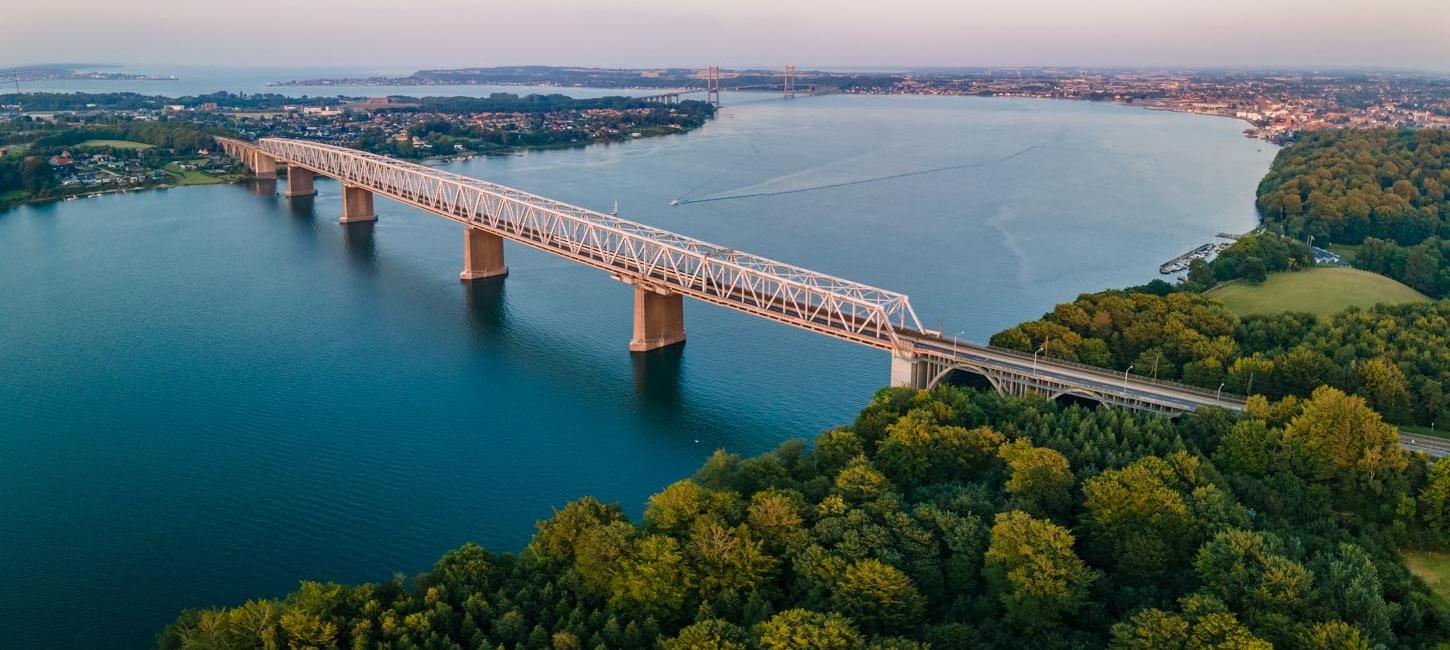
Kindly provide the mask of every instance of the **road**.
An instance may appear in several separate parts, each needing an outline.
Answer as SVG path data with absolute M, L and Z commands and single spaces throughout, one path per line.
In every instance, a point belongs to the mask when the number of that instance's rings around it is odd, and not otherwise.
M 1121 396 L 1161 405 L 1172 410 L 1191 411 L 1204 406 L 1216 406 L 1237 411 L 1243 408 L 1243 400 L 1231 395 L 1159 381 L 1136 375 L 1112 371 L 1067 364 L 1049 358 L 1039 357 L 1034 365 L 1031 355 L 989 347 L 967 342 L 956 342 L 936 336 L 913 333 L 907 337 L 917 346 L 918 351 L 924 350 L 941 357 L 1005 370 L 1024 377 L 1034 377 L 1053 381 L 1099 393 L 1108 397 Z

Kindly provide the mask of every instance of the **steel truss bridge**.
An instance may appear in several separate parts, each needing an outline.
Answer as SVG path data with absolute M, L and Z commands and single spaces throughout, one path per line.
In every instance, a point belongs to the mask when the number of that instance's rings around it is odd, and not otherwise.
M 301 140 L 265 138 L 255 143 L 218 137 L 223 150 L 243 160 L 260 177 L 275 177 L 278 162 L 287 165 L 288 196 L 312 193 L 312 176 L 320 174 L 338 180 L 344 187 L 343 222 L 372 220 L 372 194 L 378 194 L 465 225 L 465 280 L 504 275 L 502 240 L 509 240 L 596 268 L 635 288 L 634 333 L 631 350 L 644 351 L 684 342 L 683 296 L 891 353 L 891 384 L 930 389 L 957 371 L 982 376 L 998 391 L 1010 395 L 1040 394 L 1052 398 L 1072 396 L 1111 406 L 1174 415 L 1209 406 L 1241 411 L 1243 399 L 1214 391 L 946 338 L 923 327 L 906 295 L 783 263 L 486 181 L 352 149 Z M 1443 455 L 1450 446 L 1406 438 L 1406 445 Z

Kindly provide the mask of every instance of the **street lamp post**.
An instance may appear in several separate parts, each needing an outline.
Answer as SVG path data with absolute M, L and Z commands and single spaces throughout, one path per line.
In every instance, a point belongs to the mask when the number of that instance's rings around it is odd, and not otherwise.
M 1123 381 L 1123 393 L 1126 395 L 1128 388 L 1128 376 L 1129 372 L 1133 369 L 1134 365 L 1130 365 L 1124 370 Z
M 1044 342 L 1033 354 L 1033 367 L 1032 374 L 1034 377 L 1037 375 L 1037 371 L 1038 355 L 1044 352 L 1046 343 Z
M 1221 383 L 1217 390 L 1216 397 L 1216 401 L 1221 401 L 1222 390 L 1226 383 Z

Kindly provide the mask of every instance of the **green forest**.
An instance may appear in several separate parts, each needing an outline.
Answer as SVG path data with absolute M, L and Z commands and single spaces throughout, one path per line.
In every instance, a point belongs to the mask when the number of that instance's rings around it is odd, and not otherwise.
M 1257 204 L 1265 225 L 1298 239 L 1313 237 L 1320 243 L 1336 243 L 1360 247 L 1354 266 L 1385 275 L 1437 299 L 1450 293 L 1450 260 L 1444 240 L 1450 237 L 1450 131 L 1442 129 L 1409 130 L 1375 129 L 1369 130 L 1327 130 L 1307 134 L 1278 153 L 1272 167 L 1259 186 Z
M 1326 243 L 1358 244 L 1370 237 L 1411 245 L 1442 233 L 1450 219 L 1450 132 L 1442 129 L 1409 130 L 1369 129 L 1365 130 L 1325 130 L 1305 134 L 1292 145 L 1280 151 L 1258 190 L 1258 206 L 1267 226 L 1283 226 L 1286 235 L 1300 239 L 1313 236 Z
M 629 521 L 620 507 L 580 498 L 539 523 L 533 541 L 517 555 L 464 545 L 418 577 L 354 586 L 308 582 L 283 599 L 250 601 L 238 607 L 186 612 L 158 638 L 160 648 L 800 649 L 1134 648 L 1443 648 L 1450 635 L 1450 609 L 1407 571 L 1398 548 L 1444 548 L 1450 541 L 1450 459 L 1433 464 L 1398 447 L 1396 432 L 1360 399 L 1326 386 L 1305 399 L 1254 399 L 1241 417 L 1216 409 L 1172 419 L 991 394 L 947 386 L 931 392 L 886 388 L 847 426 L 749 459 L 717 451 L 694 476 L 651 496 L 640 522 Z

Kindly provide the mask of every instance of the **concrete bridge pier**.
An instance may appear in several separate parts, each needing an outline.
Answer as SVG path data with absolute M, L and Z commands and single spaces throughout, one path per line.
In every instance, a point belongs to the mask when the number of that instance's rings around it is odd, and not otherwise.
M 258 179 L 276 179 L 277 175 L 276 172 L 277 162 L 275 158 L 253 149 L 246 157 L 246 161 L 250 169 Z
M 312 171 L 289 164 L 287 168 L 287 190 L 284 197 L 312 196 L 317 193 L 314 186 L 314 175 Z
M 633 320 L 633 335 L 630 345 L 631 352 L 644 352 L 683 343 L 685 339 L 683 316 L 683 295 L 676 293 L 662 293 L 636 284 L 635 289 Z
M 890 384 L 893 387 L 907 387 L 919 389 L 927 389 L 932 377 L 932 370 L 929 363 L 910 353 L 892 353 Z
M 344 224 L 349 223 L 372 221 L 377 221 L 373 205 L 373 193 L 369 190 L 357 186 L 343 185 L 343 213 L 339 221 Z
M 499 235 L 466 225 L 464 235 L 464 270 L 459 274 L 462 281 L 506 276 L 508 272 L 504 259 L 503 238 Z

